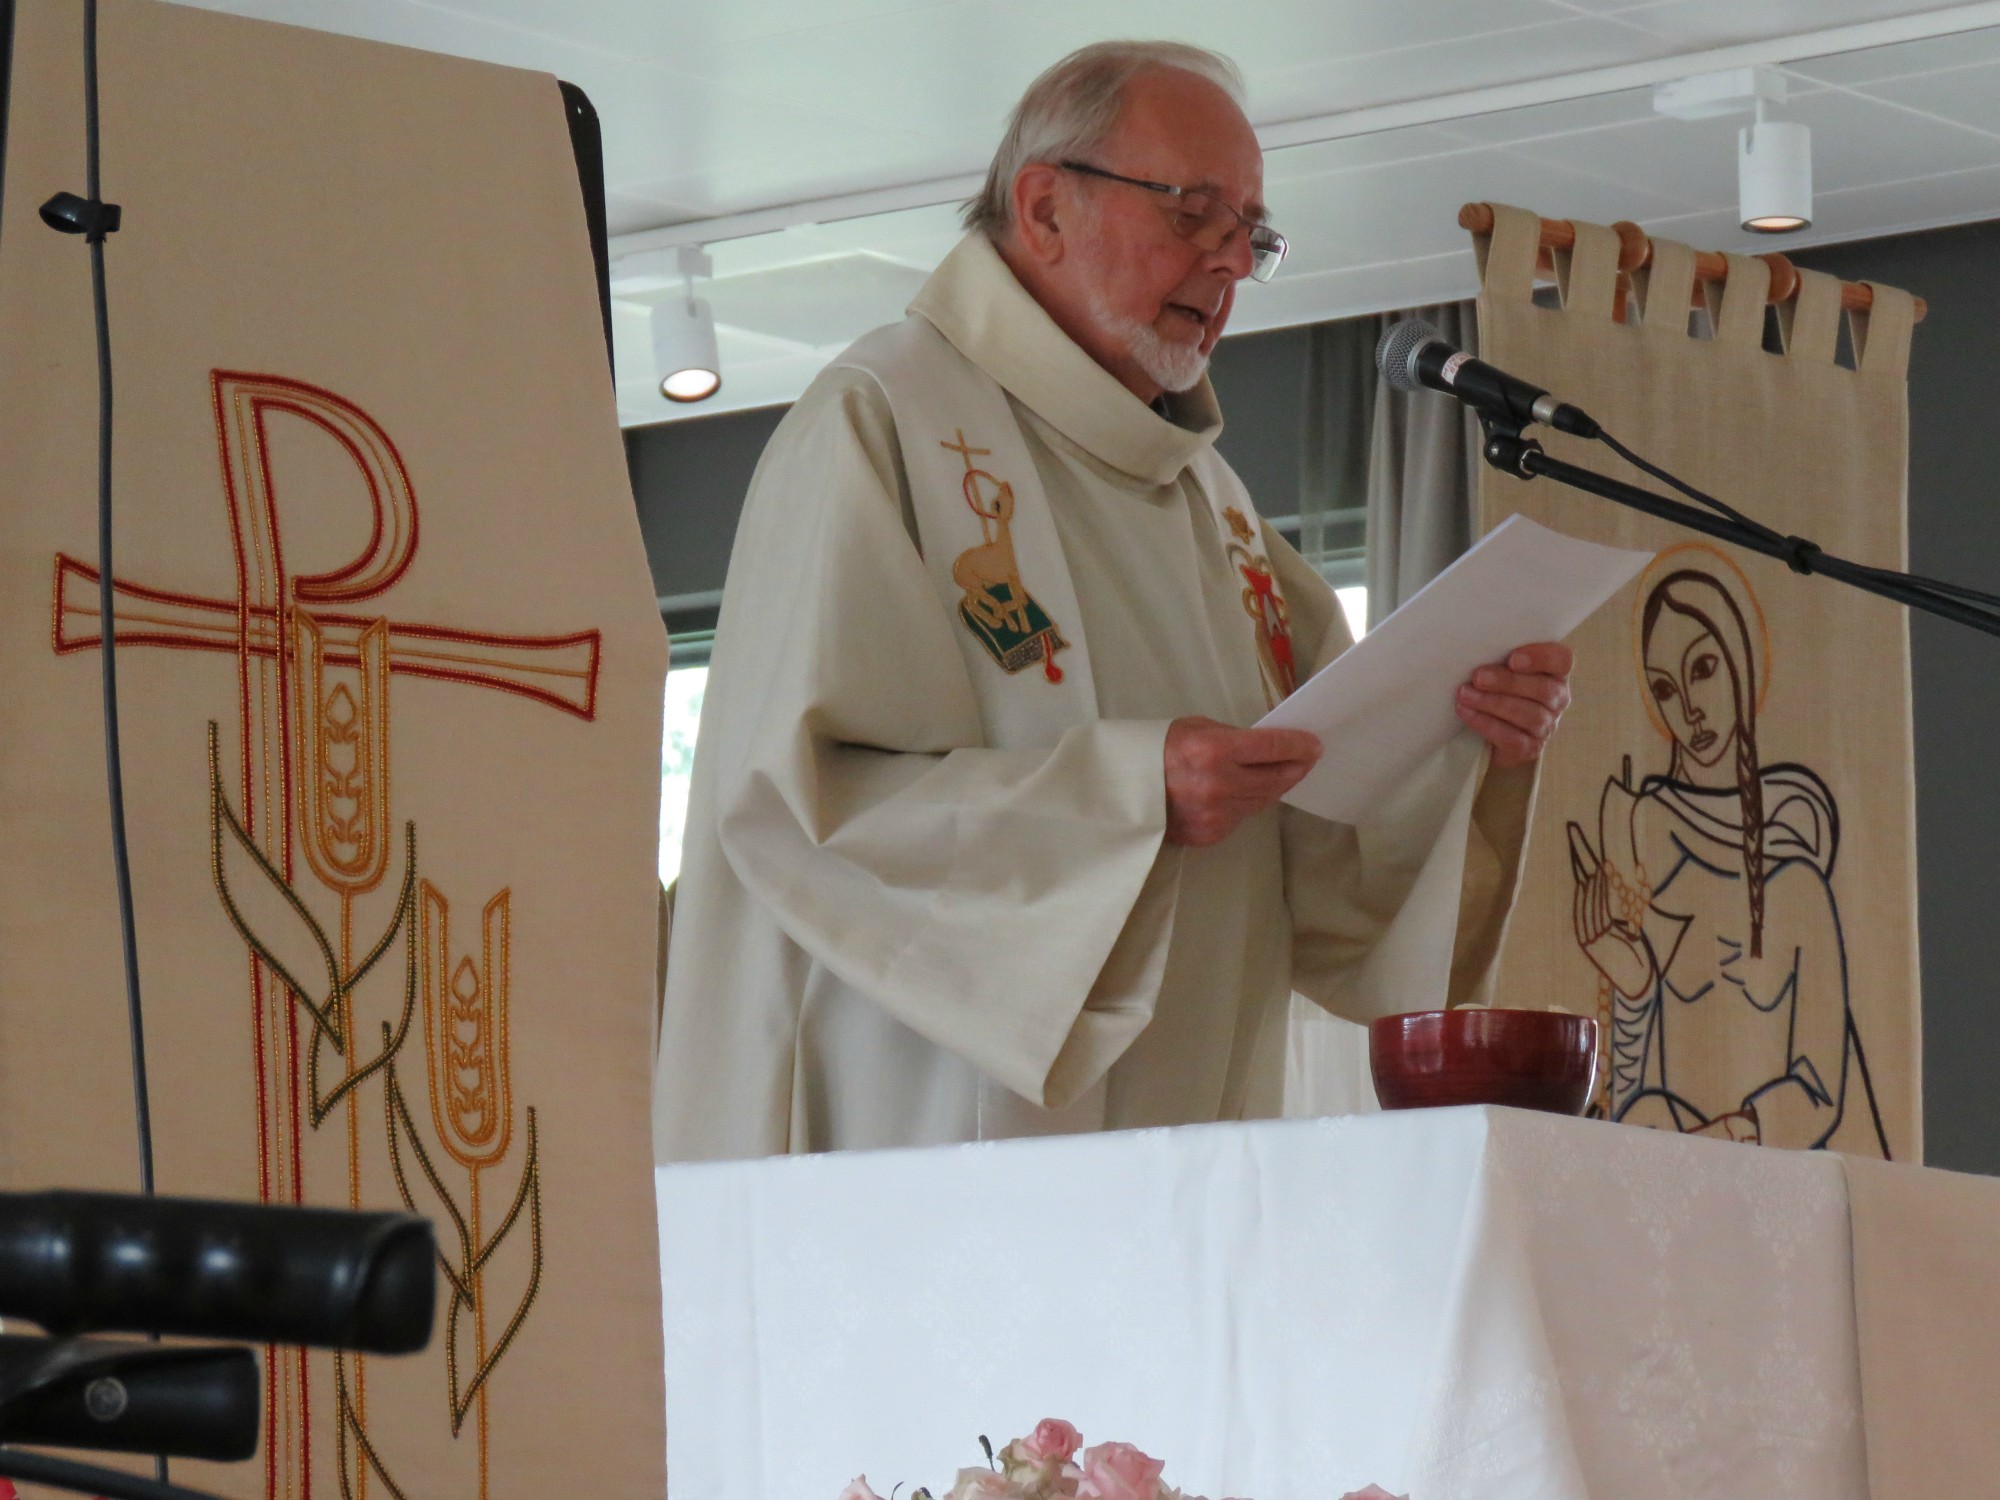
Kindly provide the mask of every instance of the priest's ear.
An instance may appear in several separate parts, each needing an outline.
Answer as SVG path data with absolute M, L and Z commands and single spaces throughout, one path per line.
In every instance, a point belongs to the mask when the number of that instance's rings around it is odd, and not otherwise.
M 1052 163 L 1031 163 L 1018 170 L 1012 185 L 1012 228 L 1019 249 L 1037 263 L 1050 267 L 1063 259 L 1066 229 L 1073 229 L 1078 205 L 1070 178 Z

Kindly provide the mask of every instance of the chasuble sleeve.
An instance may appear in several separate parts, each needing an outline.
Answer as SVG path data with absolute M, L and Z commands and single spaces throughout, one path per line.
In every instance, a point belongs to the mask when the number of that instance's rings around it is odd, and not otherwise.
M 1148 1022 L 1171 931 L 1176 860 L 1164 854 L 1163 723 L 1099 722 L 1069 729 L 1051 749 L 988 748 L 965 659 L 919 553 L 888 402 L 868 377 L 839 369 L 823 376 L 782 423 L 753 481 L 734 549 L 702 729 L 720 845 L 732 872 L 803 953 L 918 1033 L 1034 1103 L 1060 1108 L 1096 1081 Z
M 1466 730 L 1409 776 L 1397 795 L 1364 827 L 1337 823 L 1288 807 L 1281 808 L 1287 897 L 1293 921 L 1293 988 L 1335 1014 L 1360 1023 L 1393 1011 L 1459 1004 L 1482 998 L 1518 877 L 1535 775 L 1533 766 L 1490 771 L 1483 742 Z M 1319 670 L 1352 643 L 1333 591 L 1298 553 L 1267 527 L 1267 544 L 1288 606 L 1295 651 L 1305 673 Z

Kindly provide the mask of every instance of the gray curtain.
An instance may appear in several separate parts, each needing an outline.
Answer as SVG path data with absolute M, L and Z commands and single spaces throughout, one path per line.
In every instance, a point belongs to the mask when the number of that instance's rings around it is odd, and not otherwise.
M 1370 419 L 1366 480 L 1366 572 L 1370 625 L 1377 623 L 1470 547 L 1473 539 L 1481 433 L 1473 413 L 1460 403 L 1431 392 L 1400 392 L 1378 377 Z M 1466 300 L 1368 318 L 1377 335 L 1402 317 L 1419 317 L 1433 325 L 1447 342 L 1466 352 L 1477 354 L 1476 304 Z
M 1300 550 L 1335 586 L 1364 583 L 1363 547 L 1369 471 L 1369 443 L 1378 382 L 1373 360 L 1379 320 L 1367 317 L 1318 324 L 1309 329 L 1300 464 Z

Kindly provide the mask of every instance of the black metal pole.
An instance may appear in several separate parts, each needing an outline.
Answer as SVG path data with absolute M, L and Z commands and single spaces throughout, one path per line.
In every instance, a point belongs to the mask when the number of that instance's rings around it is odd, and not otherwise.
M 154 1193 L 154 1161 L 133 895 L 131 885 L 123 780 L 117 680 L 113 505 L 113 392 L 103 231 L 89 233 L 99 401 L 98 422 L 98 548 L 103 722 L 108 799 L 127 1007 L 141 1191 Z M 85 0 L 85 92 L 87 199 L 93 205 L 101 203 L 97 0 Z
M 108 1500 L 219 1500 L 212 1494 L 100 1466 L 85 1464 L 9 1447 L 0 1447 L 0 1477 L 42 1484 Z
M 1824 552 L 1802 538 L 1783 536 L 1750 522 L 1736 520 L 1549 456 L 1537 442 L 1523 438 L 1518 431 L 1490 422 L 1483 454 L 1491 466 L 1523 478 L 1542 477 L 1785 563 L 1796 572 L 1821 575 L 1889 600 L 2000 637 L 2000 613 L 1949 596 L 1923 580 L 1852 562 Z

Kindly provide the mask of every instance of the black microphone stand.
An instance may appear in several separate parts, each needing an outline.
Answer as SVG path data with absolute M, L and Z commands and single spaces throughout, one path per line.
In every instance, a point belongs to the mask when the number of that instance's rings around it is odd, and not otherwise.
M 221 1500 L 213 1494 L 99 1465 L 86 1464 L 10 1447 L 0 1447 L 0 1477 L 49 1486 L 107 1500 Z
M 1700 506 L 1673 499 L 1548 455 L 1538 441 L 1523 436 L 1524 424 L 1510 415 L 1479 411 L 1486 437 L 1481 454 L 1494 469 L 1525 479 L 1543 477 L 1783 562 L 1797 574 L 1822 576 L 2000 637 L 2000 596 L 1914 575 L 1857 563 L 1832 555 L 1804 537 L 1782 534 L 1757 522 L 1632 453 L 1608 433 L 1599 438 L 1635 466 L 1699 501 Z

